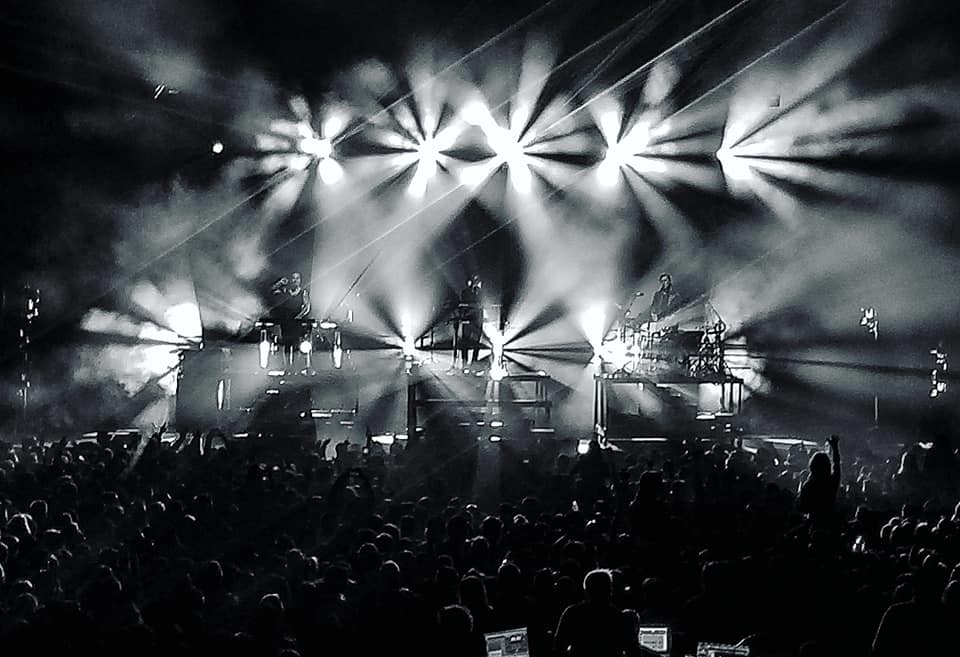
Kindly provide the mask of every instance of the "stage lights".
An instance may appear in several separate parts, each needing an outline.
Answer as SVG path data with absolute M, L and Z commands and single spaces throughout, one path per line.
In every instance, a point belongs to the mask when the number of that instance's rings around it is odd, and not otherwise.
M 343 177 L 343 168 L 333 159 L 328 157 L 320 160 L 317 166 L 317 170 L 320 177 L 323 182 L 328 185 L 332 185 L 340 181 Z
M 301 153 L 319 158 L 328 158 L 332 153 L 332 144 L 328 139 L 324 139 L 314 135 L 310 135 L 300 139 L 298 143 L 298 149 Z
M 606 319 L 604 305 L 598 304 L 585 309 L 580 315 L 580 326 L 584 336 L 592 347 L 595 353 L 601 353 L 603 339 L 606 328 Z
M 322 135 L 328 140 L 342 131 L 346 125 L 345 119 L 338 113 L 334 113 L 327 117 L 322 124 Z
M 299 352 L 305 355 L 308 354 L 312 351 L 312 341 L 306 338 L 301 341 L 299 345 Z
M 259 343 L 259 362 L 261 369 L 267 369 L 269 363 L 269 359 L 272 349 L 272 343 L 264 337 L 262 337 Z
M 622 167 L 628 166 L 640 172 L 646 169 L 644 159 L 639 156 L 648 145 L 650 137 L 649 124 L 645 122 L 638 122 L 621 137 L 620 133 L 622 129 L 623 121 L 619 112 L 609 111 L 601 115 L 598 122 L 599 129 L 607 145 L 603 159 L 596 170 L 598 181 L 603 187 L 613 187 L 620 179 L 620 171 Z
M 224 151 L 224 147 L 223 142 L 217 141 L 212 144 L 211 150 L 213 154 L 220 154 Z
M 403 355 L 406 360 L 412 360 L 416 352 L 416 348 L 414 338 L 409 336 L 404 339 L 402 347 L 402 351 Z
M 494 122 L 489 109 L 481 100 L 472 100 L 462 107 L 460 115 L 463 121 L 471 125 L 483 128 Z
M 516 191 L 526 193 L 532 189 L 533 176 L 528 166 L 525 146 L 520 137 L 519 131 L 503 127 L 497 124 L 488 107 L 481 100 L 472 100 L 460 110 L 460 116 L 464 122 L 481 128 L 486 138 L 488 145 L 495 155 L 498 162 L 507 164 L 511 183 Z M 480 170 L 470 170 L 466 168 L 461 171 L 460 178 L 462 184 L 471 185 L 479 184 L 488 174 Z

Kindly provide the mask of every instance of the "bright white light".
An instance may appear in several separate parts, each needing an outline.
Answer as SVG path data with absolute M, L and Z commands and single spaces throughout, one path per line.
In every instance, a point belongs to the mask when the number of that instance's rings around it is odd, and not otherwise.
M 621 120 L 620 113 L 613 110 L 602 113 L 599 122 L 599 127 L 604 138 L 609 145 L 618 142 L 619 133 L 621 126 Z
M 474 100 L 467 103 L 461 110 L 460 115 L 463 121 L 471 125 L 478 126 L 483 126 L 493 120 L 489 110 L 483 102 L 479 100 Z
M 419 158 L 418 164 L 408 191 L 413 196 L 419 198 L 425 194 L 429 180 L 435 176 L 438 169 L 438 160 L 440 153 L 440 149 L 433 138 L 428 138 L 419 144 L 418 150 Z
M 342 369 L 343 348 L 338 344 L 333 347 L 332 356 L 333 364 L 336 369 Z
M 304 339 L 299 346 L 299 351 L 303 354 L 309 354 L 312 350 L 312 341 Z
M 223 410 L 224 406 L 225 396 L 225 382 L 222 378 L 218 381 L 217 392 L 217 398 L 218 410 Z
M 599 184 L 603 187 L 608 188 L 614 187 L 620 180 L 621 175 L 620 172 L 621 164 L 613 158 L 607 157 L 601 161 L 596 170 L 597 179 Z
M 220 142 L 218 141 L 213 143 L 212 148 L 212 152 L 215 154 L 219 154 L 223 152 L 225 146 Z
M 271 344 L 268 340 L 264 340 L 259 343 L 259 364 L 262 369 L 266 369 L 268 366 L 271 349 Z
M 600 353 L 603 339 L 606 327 L 605 310 L 603 304 L 596 304 L 583 311 L 580 315 L 580 326 L 583 334 L 593 348 L 596 353 Z
M 200 338 L 202 335 L 202 321 L 200 315 L 199 307 L 195 303 L 187 302 L 173 305 L 164 311 L 164 321 L 168 327 L 180 336 L 190 339 L 193 338 Z
M 491 435 L 489 438 L 490 442 L 495 443 L 500 442 L 502 441 L 502 437 L 498 435 Z
M 320 138 L 315 135 L 301 138 L 298 144 L 298 149 L 301 153 L 321 158 L 328 158 L 332 153 L 332 145 L 329 139 L 324 139 Z
M 719 149 L 716 155 L 722 170 L 732 191 L 736 193 L 742 193 L 750 190 L 754 174 L 747 158 L 737 157 L 730 148 L 724 146 Z
M 319 329 L 329 330 L 337 328 L 337 323 L 333 321 L 329 320 L 324 320 L 319 323 Z
M 533 175 L 525 163 L 522 162 L 516 165 L 511 165 L 509 169 L 509 174 L 510 180 L 515 190 L 522 194 L 527 194 L 532 190 L 533 180 Z
M 577 447 L 577 454 L 582 455 L 588 453 L 589 449 L 589 440 L 579 440 Z
M 491 380 L 497 382 L 502 381 L 507 374 L 506 369 L 500 364 L 498 363 L 491 367 L 490 376 Z
M 470 165 L 462 167 L 458 174 L 458 178 L 461 184 L 470 187 L 478 186 L 484 182 L 490 174 L 491 168 L 486 162 L 480 164 Z
M 405 358 L 411 358 L 415 355 L 416 351 L 415 341 L 413 337 L 406 337 L 404 340 L 402 350 Z
M 322 125 L 322 136 L 329 139 L 341 132 L 345 126 L 345 120 L 340 114 L 332 114 L 326 119 Z
M 318 164 L 318 173 L 322 181 L 328 185 L 332 185 L 340 181 L 343 177 L 343 170 L 339 163 L 330 158 L 324 158 Z
M 436 133 L 432 139 L 433 144 L 438 154 L 450 149 L 455 143 L 459 132 L 451 127 L 448 127 Z
M 488 142 L 491 148 L 497 155 L 511 166 L 516 166 L 524 163 L 525 155 L 526 155 L 523 147 L 515 136 L 508 130 L 499 126 L 492 126 L 485 131 Z
M 440 148 L 433 138 L 428 138 L 419 143 L 417 150 L 420 163 L 436 164 L 440 154 Z

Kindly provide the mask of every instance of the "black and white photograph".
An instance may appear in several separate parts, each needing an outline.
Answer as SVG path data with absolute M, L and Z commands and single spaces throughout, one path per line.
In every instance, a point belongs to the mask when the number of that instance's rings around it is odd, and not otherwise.
M 960 3 L 932 0 L 4 0 L 0 13 L 0 655 L 195 657 L 923 657 L 950 654 L 960 610 L 960 379 L 950 365 L 960 349 Z

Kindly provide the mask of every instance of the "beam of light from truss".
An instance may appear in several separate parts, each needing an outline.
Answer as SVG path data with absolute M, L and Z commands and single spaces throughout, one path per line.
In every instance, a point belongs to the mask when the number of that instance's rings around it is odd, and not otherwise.
M 664 50 L 643 64 L 636 68 L 570 111 L 561 116 L 552 123 L 539 131 L 538 141 L 544 139 L 566 120 L 586 109 L 602 98 L 608 97 L 614 92 L 629 83 L 658 62 L 682 48 L 703 34 L 725 21 L 755 0 L 741 0 L 737 4 L 706 23 Z
M 516 22 L 498 33 L 445 67 L 423 82 L 421 86 L 433 84 L 435 80 L 460 66 L 499 41 L 508 34 L 521 28 L 539 14 L 545 11 L 558 0 L 548 0 Z M 373 122 L 407 100 L 412 96 L 417 93 L 418 89 L 413 89 L 398 98 L 373 115 L 364 118 L 358 125 L 338 136 L 334 141 L 334 146 L 345 140 L 350 138 L 359 133 L 367 123 Z
M 766 60 L 829 19 L 835 15 L 848 4 L 850 0 L 845 0 L 841 4 L 828 11 L 786 39 L 775 45 L 747 64 L 729 75 L 718 83 L 681 107 L 661 119 L 660 124 L 665 124 L 675 117 L 695 106 L 762 62 Z

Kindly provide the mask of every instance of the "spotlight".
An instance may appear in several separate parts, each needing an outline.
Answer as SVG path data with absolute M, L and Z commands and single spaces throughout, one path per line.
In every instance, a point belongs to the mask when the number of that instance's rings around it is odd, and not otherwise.
M 301 138 L 298 143 L 298 149 L 301 153 L 319 158 L 328 158 L 332 153 L 332 143 L 327 139 L 321 139 L 315 135 L 311 135 L 306 137 Z
M 586 454 L 589 450 L 589 440 L 584 440 L 582 439 L 578 441 L 577 448 L 577 452 L 580 456 Z
M 494 434 L 496 435 L 491 435 L 488 440 L 492 443 L 497 443 L 502 441 L 502 437 L 499 435 Z
M 488 109 L 482 101 L 475 100 L 466 104 L 461 110 L 460 114 L 463 121 L 471 125 L 478 126 L 482 126 L 489 122 L 492 118 Z
M 587 340 L 593 349 L 595 353 L 601 353 L 606 326 L 605 308 L 605 304 L 599 303 L 584 310 L 580 316 L 580 326 Z
M 620 181 L 620 164 L 615 159 L 608 156 L 604 158 L 598 166 L 596 172 L 598 181 L 601 186 L 607 188 L 613 187 Z
M 492 381 L 499 382 L 503 380 L 507 373 L 506 369 L 500 364 L 496 364 L 491 368 L 490 373 L 490 377 Z
M 487 140 L 489 145 L 494 152 L 510 166 L 524 165 L 525 151 L 522 145 L 510 130 L 497 126 L 492 126 L 484 132 L 486 132 Z
M 318 325 L 320 329 L 327 330 L 336 329 L 338 325 L 336 322 L 329 320 L 323 320 Z
M 322 126 L 322 133 L 324 137 L 329 138 L 340 133 L 345 126 L 345 120 L 339 115 L 335 114 L 328 117 L 324 122 Z
M 220 154 L 224 151 L 224 146 L 222 142 L 217 141 L 213 143 L 211 149 L 214 154 Z
M 416 350 L 414 338 L 408 337 L 404 339 L 402 350 L 403 354 L 406 359 L 412 359 L 416 352 Z
M 599 121 L 599 127 L 604 138 L 608 144 L 612 144 L 617 143 L 621 126 L 621 120 L 620 113 L 614 110 L 610 110 L 602 114 Z
M 332 185 L 340 181 L 343 177 L 343 168 L 334 160 L 328 157 L 320 160 L 317 170 L 320 177 L 323 182 L 328 185 Z
M 305 339 L 301 341 L 299 347 L 299 351 L 303 354 L 309 354 L 312 350 L 312 343 L 309 339 Z

